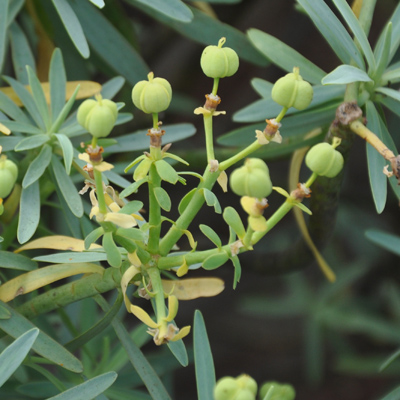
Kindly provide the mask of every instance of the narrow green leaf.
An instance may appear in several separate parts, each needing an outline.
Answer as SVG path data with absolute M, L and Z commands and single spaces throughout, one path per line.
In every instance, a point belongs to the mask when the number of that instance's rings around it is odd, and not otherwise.
M 185 345 L 182 339 L 180 339 L 180 340 L 172 342 L 168 342 L 167 344 L 170 350 L 174 356 L 183 367 L 184 367 L 188 366 L 189 362 L 188 356 Z
M 360 69 L 356 67 L 349 65 L 341 65 L 336 68 L 322 79 L 322 85 L 337 84 L 348 84 L 354 82 L 372 82 L 372 80 L 367 73 Z
M 149 179 L 147 175 L 146 177 L 136 182 L 134 182 L 120 193 L 120 195 L 119 195 L 121 199 L 126 197 L 132 194 L 132 193 L 136 193 L 138 189 L 141 185 L 149 181 Z
M 20 204 L 20 211 L 19 216 L 17 237 L 20 244 L 22 244 L 28 241 L 34 234 L 39 223 L 40 217 L 40 198 L 39 183 L 40 182 L 36 181 L 27 187 L 22 189 Z
M 382 42 L 382 46 L 376 48 L 375 57 L 377 61 L 377 65 L 376 69 L 373 74 L 374 80 L 377 84 L 380 80 L 382 75 L 386 68 L 388 64 L 390 50 L 392 31 L 392 23 L 389 23 L 386 27 L 384 33 L 384 39 Z
M 76 373 L 81 373 L 83 370 L 82 366 L 79 360 L 53 339 L 42 331 L 40 331 L 36 340 L 32 347 L 34 351 L 45 358 L 66 369 Z M 6 303 L 0 301 L 0 305 L 7 309 L 11 313 L 12 317 L 6 320 L 0 320 L 0 328 L 9 335 L 15 339 L 24 333 L 36 327 L 27 319 L 18 313 Z
M 104 234 L 104 230 L 103 227 L 98 227 L 92 231 L 85 237 L 84 244 L 86 250 L 88 250 L 92 243 L 94 243 Z
M 29 84 L 28 83 L 28 77 L 26 67 L 28 64 L 35 72 L 35 60 L 33 55 L 27 38 L 25 34 L 16 21 L 14 21 L 10 26 L 10 35 L 11 51 L 13 63 L 14 70 L 18 80 L 25 85 Z
M 112 267 L 119 268 L 122 262 L 122 259 L 121 254 L 119 250 L 114 241 L 112 232 L 105 232 L 103 236 L 102 244 L 105 251 L 107 255 L 107 260 L 108 262 Z
M 366 233 L 366 237 L 374 243 L 379 246 L 399 256 L 400 256 L 400 237 L 394 235 L 383 231 L 377 230 L 367 230 Z
M 375 63 L 375 58 L 368 40 L 366 35 L 358 19 L 348 4 L 345 0 L 333 0 L 334 3 L 353 33 L 359 44 L 370 68 L 373 72 L 376 66 Z
M 56 133 L 55 135 L 61 147 L 63 154 L 65 169 L 68 175 L 70 174 L 71 167 L 73 159 L 74 148 L 69 138 L 63 134 L 61 133 Z
M 379 152 L 374 149 L 369 143 L 366 144 L 367 150 L 367 157 L 368 169 L 370 184 L 375 205 L 378 214 L 382 213 L 385 207 L 387 195 L 387 178 L 383 171 L 386 164 L 386 161 Z M 380 140 L 383 140 L 379 120 L 380 118 L 377 110 L 372 102 L 368 101 L 366 107 L 367 126 L 371 131 L 375 133 Z
M 88 262 L 107 261 L 107 255 L 102 252 L 85 252 L 81 253 L 77 252 L 64 252 L 62 253 L 57 253 L 49 255 L 42 256 L 38 256 L 32 259 L 35 261 L 39 261 L 49 263 L 71 263 Z
M 102 60 L 119 74 L 126 78 L 130 84 L 134 85 L 140 80 L 145 79 L 149 71 L 149 69 L 140 55 L 114 26 L 96 9 L 87 1 L 72 2 L 71 4 L 83 27 L 85 35 L 93 50 L 99 55 Z M 102 34 L 99 36 L 99 27 L 101 27 Z
M 154 400 L 171 400 L 171 398 L 167 392 L 161 381 L 141 351 L 134 342 L 125 327 L 117 317 L 112 322 L 113 327 L 122 345 L 125 349 L 127 355 L 130 361 L 142 380 Z M 96 296 L 95 299 L 103 310 L 107 312 L 110 308 L 108 304 L 102 296 Z
M 154 189 L 154 194 L 159 205 L 162 209 L 168 212 L 170 211 L 171 207 L 171 200 L 167 192 L 161 187 L 157 187 L 155 188 Z
M 399 349 L 392 354 L 383 362 L 379 368 L 379 372 L 381 372 L 387 368 L 390 365 L 398 358 L 400 357 L 400 349 Z
M 56 117 L 56 118 L 49 131 L 53 133 L 58 131 L 63 123 L 67 117 L 75 101 L 75 99 L 80 88 L 80 84 L 79 86 L 78 84 L 74 92 L 70 98 Z M 76 124 L 78 124 L 77 122 L 76 120 Z M 66 136 L 70 136 L 72 135 L 68 135 Z M 59 132 L 62 133 L 64 132 Z
M 224 210 L 223 214 L 223 218 L 225 221 L 233 230 L 239 238 L 243 238 L 245 235 L 245 228 L 241 219 L 237 211 L 232 207 L 226 207 Z
M 168 182 L 172 184 L 174 184 L 178 181 L 179 177 L 176 171 L 170 164 L 163 160 L 159 160 L 155 162 L 155 166 L 157 170 L 157 172 L 161 178 L 163 180 Z
M 16 121 L 19 121 L 20 123 L 31 124 L 31 121 L 21 109 L 21 108 L 16 105 L 8 96 L 1 91 L 0 92 L 0 110 Z
M 196 378 L 197 388 L 198 400 L 208 400 L 213 399 L 213 390 L 216 383 L 215 371 L 213 359 L 204 319 L 200 311 L 196 309 L 194 319 L 194 332 L 193 336 L 194 346 L 194 358 Z
M 22 186 L 24 189 L 39 179 L 47 168 L 51 160 L 52 153 L 52 149 L 50 145 L 45 144 L 42 148 L 40 152 L 35 159 L 31 162 L 25 175 L 22 182 Z
M 223 245 L 222 244 L 221 240 L 216 232 L 210 227 L 206 225 L 202 224 L 200 224 L 199 227 L 203 234 L 213 243 L 219 248 Z
M 101 94 L 103 98 L 110 99 L 111 99 L 121 90 L 125 83 L 125 79 L 120 76 L 118 76 L 111 79 L 104 84 L 102 86 Z
M 6 49 L 7 43 L 7 19 L 9 4 L 9 0 L 5 0 L 0 2 L 0 71 L 2 71 Z
M 104 0 L 89 0 L 90 2 L 96 6 L 101 9 L 105 6 Z
M 182 214 L 193 197 L 193 196 L 197 190 L 198 189 L 194 188 L 183 197 L 179 204 L 178 209 L 179 213 Z
M 44 132 L 46 131 L 46 127 L 44 121 L 40 112 L 33 97 L 29 91 L 19 82 L 10 77 L 3 77 L 6 82 L 8 82 L 23 104 L 24 106 L 40 129 Z
M 222 253 L 215 254 L 210 256 L 202 263 L 202 267 L 206 270 L 213 270 L 218 268 L 227 262 L 229 258 L 228 254 L 226 252 L 222 252 Z
M 85 382 L 46 400 L 86 400 L 92 398 L 94 398 L 109 388 L 115 381 L 118 375 L 115 372 L 111 371 L 88 380 Z
M 42 146 L 42 145 L 50 140 L 50 137 L 46 134 L 39 134 L 33 136 L 27 137 L 21 140 L 15 148 L 14 150 L 17 151 L 21 151 L 28 150 Z
M 88 58 L 90 54 L 90 50 L 80 22 L 78 18 L 73 10 L 70 5 L 68 1 L 64 0 L 52 0 L 54 5 L 61 20 L 66 30 L 74 45 L 78 51 L 84 58 Z
M 4 384 L 20 365 L 23 361 L 31 348 L 37 337 L 39 333 L 39 329 L 33 328 L 20 336 L 11 344 L 0 354 L 0 387 Z
M 142 3 L 156 11 L 157 13 L 161 13 L 172 19 L 185 23 L 191 22 L 193 18 L 193 14 L 188 6 L 185 5 L 182 1 L 178 0 L 171 0 L 167 1 L 161 0 L 127 0 L 125 1 L 133 5 L 136 5 L 136 3 Z
M 222 212 L 220 204 L 215 194 L 209 190 L 205 188 L 203 188 L 203 194 L 206 202 L 208 206 L 210 206 L 214 207 L 214 211 L 219 214 Z
M 298 0 L 299 4 L 302 6 L 316 26 L 318 30 L 324 37 L 341 61 L 345 64 L 351 64 L 351 60 L 354 60 L 359 68 L 364 69 L 364 62 L 361 54 L 346 29 L 324 1 L 322 0 Z
M 7 319 L 11 318 L 11 314 L 7 309 L 0 305 L 0 319 Z
M 25 256 L 11 252 L 5 251 L 0 251 L 0 267 L 3 268 L 18 270 L 27 271 L 31 271 L 38 268 L 37 263 L 29 258 Z
M 378 87 L 380 88 L 376 88 L 375 91 L 381 93 L 394 99 L 395 100 L 400 102 L 400 92 L 396 90 L 390 88 L 382 87 Z
M 43 133 L 44 132 L 32 124 L 18 121 L 3 120 L 3 118 L 0 122 L 3 124 L 13 132 L 17 132 L 36 135 L 42 135 Z M 19 139 L 20 141 L 24 139 L 25 138 L 21 137 Z
M 242 272 L 240 261 L 238 257 L 236 256 L 235 256 L 231 258 L 234 268 L 234 272 L 233 289 L 236 289 L 237 283 L 241 282 L 240 281 L 241 275 L 241 270 Z
M 381 78 L 381 82 L 382 86 L 386 85 L 390 82 L 391 83 L 398 83 L 400 80 L 400 68 L 395 68 L 397 69 L 392 69 L 388 70 L 383 74 Z
M 119 212 L 126 214 L 138 213 L 143 207 L 143 202 L 137 200 L 133 200 L 124 205 Z
M 137 151 L 141 150 L 145 150 L 149 148 L 149 138 L 147 135 L 147 130 L 141 130 L 136 132 L 130 133 L 126 135 L 118 136 L 118 144 L 111 146 L 107 149 L 107 153 L 116 153 Z M 169 125 L 163 125 L 163 128 L 168 136 L 168 143 L 176 142 L 187 138 L 192 136 L 196 133 L 196 129 L 193 124 L 184 123 L 179 124 Z
M 398 387 L 382 398 L 379 400 L 398 400 L 400 397 L 400 386 Z
M 35 102 L 37 108 L 40 114 L 41 118 L 45 122 L 46 129 L 50 129 L 50 116 L 48 107 L 44 92 L 40 82 L 32 68 L 28 65 L 26 68 L 28 76 L 28 79 L 33 98 Z
M 260 78 L 253 78 L 251 81 L 251 85 L 256 92 L 262 97 L 266 97 L 269 98 L 272 90 L 273 85 L 272 83 Z
M 130 229 L 122 228 L 118 228 L 116 232 L 116 234 L 122 237 L 130 239 L 134 241 L 141 241 L 145 240 L 146 236 L 140 229 L 134 228 L 128 228 Z
M 2 135 L 1 137 L 0 135 L 0 146 L 2 146 L 2 151 L 4 152 L 12 150 L 14 150 L 15 146 L 18 144 L 21 139 L 21 137 L 10 137 Z
M 56 48 L 53 53 L 50 64 L 49 74 L 51 110 L 52 120 L 54 122 L 63 108 L 66 100 L 66 80 L 67 82 L 66 74 L 62 54 L 60 49 Z
M 40 400 L 42 399 L 46 399 L 59 393 L 59 391 L 51 382 L 43 380 L 44 381 L 37 381 L 23 384 L 18 386 L 17 390 L 16 388 L 17 393 L 21 394 L 30 398 L 35 398 Z
M 10 2 L 9 1 L 9 5 L 7 19 L 7 24 L 8 26 L 11 25 L 11 24 L 19 13 L 21 9 L 24 5 L 25 4 L 25 0 L 14 0 Z
M 319 84 L 326 73 L 321 69 L 295 50 L 276 38 L 268 34 L 257 29 L 250 29 L 247 33 L 248 36 L 253 45 L 269 60 L 287 72 L 293 72 L 293 67 L 300 67 L 300 75 L 307 81 L 314 84 Z
M 55 178 L 59 188 L 68 206 L 73 214 L 79 218 L 83 215 L 83 207 L 81 198 L 77 191 L 75 186 L 66 172 L 56 155 L 53 154 L 51 163 Z

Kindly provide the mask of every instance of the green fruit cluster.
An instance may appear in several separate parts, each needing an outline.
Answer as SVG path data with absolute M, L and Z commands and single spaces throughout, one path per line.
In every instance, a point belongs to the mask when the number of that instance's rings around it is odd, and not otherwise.
M 77 116 L 78 123 L 88 131 L 93 137 L 100 138 L 108 136 L 113 128 L 117 119 L 118 111 L 116 103 L 107 99 L 102 99 L 101 95 L 97 95 L 96 100 L 92 99 L 88 99 L 83 102 L 78 109 Z
M 214 389 L 214 400 L 255 400 L 257 392 L 257 384 L 255 380 L 246 374 L 242 374 L 236 378 L 230 377 L 224 377 L 217 381 L 216 385 Z
M 148 73 L 148 80 L 139 81 L 134 87 L 132 91 L 132 100 L 135 106 L 142 111 L 148 114 L 160 113 L 168 108 L 172 98 L 172 90 L 171 86 L 167 80 L 162 78 L 154 78 L 153 72 Z
M 269 390 L 273 387 L 272 395 L 269 398 L 269 400 L 294 400 L 296 395 L 294 388 L 288 384 L 283 384 L 273 381 L 269 381 L 271 382 L 266 382 L 261 386 L 259 396 L 261 400 L 265 397 Z
M 342 169 L 344 164 L 344 160 L 342 154 L 334 148 L 335 147 L 328 143 L 319 143 L 311 148 L 307 154 L 305 160 L 307 167 L 313 172 L 321 176 L 325 176 L 331 178 L 335 177 Z
M 3 156 L 0 159 L 0 198 L 4 198 L 8 196 L 11 192 L 16 182 L 18 175 L 18 168 L 16 164 L 12 161 Z
M 302 110 L 308 107 L 312 100 L 313 96 L 313 89 L 309 82 L 304 81 L 299 72 L 299 68 L 294 68 L 292 73 L 290 73 L 279 79 L 274 85 L 272 89 L 271 96 L 274 101 L 280 105 L 287 108 L 293 107 L 299 110 Z
M 206 47 L 203 51 L 201 58 L 200 64 L 203 71 L 205 75 L 211 78 L 221 78 L 228 77 L 233 75 L 237 72 L 239 65 L 239 59 L 237 53 L 232 49 L 228 47 L 222 47 L 226 40 L 224 37 L 219 40 L 218 46 L 211 45 Z
M 247 158 L 243 166 L 233 171 L 230 177 L 230 187 L 234 193 L 240 196 L 246 196 L 258 198 L 263 198 L 268 196 L 272 191 L 272 183 L 270 178 L 268 166 L 266 164 L 263 160 L 256 158 Z

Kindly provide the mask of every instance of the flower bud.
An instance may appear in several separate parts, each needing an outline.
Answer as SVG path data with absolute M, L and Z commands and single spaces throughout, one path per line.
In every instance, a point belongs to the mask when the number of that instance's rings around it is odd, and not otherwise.
M 153 72 L 148 73 L 148 81 L 143 80 L 137 83 L 132 90 L 132 100 L 135 106 L 142 111 L 148 114 L 159 113 L 166 110 L 169 106 L 172 96 L 172 91 L 171 86 L 167 80 L 162 78 L 154 78 Z
M 313 96 L 313 87 L 299 75 L 299 68 L 293 68 L 293 73 L 290 73 L 279 79 L 274 85 L 272 89 L 271 96 L 274 101 L 280 105 L 287 108 L 293 107 L 299 110 L 302 110 L 308 107 L 312 100 Z
M 253 378 L 246 374 L 239 375 L 236 379 L 239 386 L 244 389 L 249 390 L 255 395 L 257 394 L 257 384 L 255 380 Z
M 237 394 L 239 390 L 239 386 L 237 380 L 232 377 L 227 376 L 222 378 L 218 380 L 214 389 L 214 400 L 235 400 Z
M 97 138 L 105 137 L 109 135 L 115 124 L 117 118 L 118 112 L 116 103 L 107 99 L 102 99 L 101 95 L 97 95 L 96 100 L 88 99 L 83 102 L 78 109 L 77 116 L 78 123 L 88 131 L 93 136 Z
M 200 64 L 203 71 L 205 75 L 211 78 L 221 78 L 228 77 L 233 75 L 237 72 L 239 65 L 239 59 L 237 53 L 232 49 L 228 47 L 222 47 L 226 41 L 225 37 L 219 40 L 218 46 L 211 45 L 206 47 L 203 51 L 201 58 Z
M 233 192 L 240 196 L 246 196 L 258 198 L 263 198 L 268 196 L 272 191 L 272 184 L 269 173 L 269 169 L 263 160 L 255 158 L 247 158 L 243 166 L 233 171 L 230 177 L 230 185 Z
M 340 143 L 340 139 L 338 144 L 337 141 L 332 144 L 326 143 L 320 143 L 312 147 L 307 154 L 305 160 L 307 167 L 312 171 L 316 173 L 321 176 L 325 176 L 331 178 L 335 177 L 341 171 L 343 167 L 344 161 L 342 154 L 334 148 Z
M 12 161 L 2 156 L 0 159 L 0 198 L 4 198 L 8 196 L 11 192 L 16 182 L 18 174 L 18 168 L 16 164 Z
M 281 384 L 277 382 L 271 381 L 272 382 L 267 382 L 262 385 L 260 389 L 259 395 L 260 399 L 264 398 L 272 386 L 274 387 L 270 400 L 294 400 L 296 394 L 294 389 L 291 385 L 287 384 Z

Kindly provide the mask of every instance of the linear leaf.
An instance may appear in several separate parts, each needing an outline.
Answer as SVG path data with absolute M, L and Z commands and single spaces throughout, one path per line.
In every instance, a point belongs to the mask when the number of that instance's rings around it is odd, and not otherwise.
M 63 154 L 65 169 L 68 175 L 70 174 L 71 167 L 73 159 L 74 148 L 69 138 L 65 135 L 61 133 L 56 133 L 55 135 L 61 147 Z
M 0 122 L 8 128 L 13 132 L 27 133 L 28 134 L 40 135 L 43 133 L 40 129 L 33 125 L 29 123 L 12 121 L 10 120 L 0 120 Z M 21 137 L 18 139 L 22 140 L 25 138 Z
M 90 379 L 85 382 L 48 399 L 46 400 L 85 400 L 89 399 L 94 398 L 102 393 L 110 387 L 115 381 L 118 376 L 116 372 L 111 371 Z
M 268 34 L 257 29 L 249 29 L 247 35 L 254 46 L 269 60 L 287 72 L 292 72 L 294 67 L 299 67 L 301 76 L 306 80 L 314 84 L 319 84 L 321 80 L 324 76 L 325 72 L 295 50 L 278 39 Z
M 62 166 L 57 156 L 53 154 L 51 163 L 55 178 L 62 194 L 72 213 L 79 218 L 83 215 L 83 207 L 81 198 L 75 186 L 67 174 L 65 170 Z
M 9 5 L 7 19 L 7 24 L 9 27 L 14 20 L 18 14 L 25 3 L 25 0 L 16 0 L 9 2 Z
M 39 333 L 39 329 L 33 328 L 20 336 L 11 344 L 0 354 L 0 388 L 21 364 L 31 348 Z
M 16 104 L 12 99 L 0 90 L 0 110 L 6 114 L 13 119 L 20 122 L 28 124 L 32 124 L 30 120 L 25 114 Z
M 385 207 L 387 195 L 387 177 L 383 172 L 386 162 L 379 152 L 374 149 L 371 145 L 367 143 L 367 157 L 368 169 L 370 184 L 375 205 L 378 214 L 382 213 Z M 368 101 L 366 105 L 367 127 L 376 134 L 379 139 L 383 140 L 380 126 L 379 115 L 375 107 L 372 102 Z
M 30 239 L 34 234 L 39 223 L 40 217 L 40 198 L 39 183 L 40 182 L 36 181 L 27 187 L 22 189 L 20 204 L 20 211 L 19 216 L 17 236 L 19 243 L 24 243 Z
M 38 134 L 33 136 L 27 137 L 21 140 L 17 145 L 14 150 L 18 152 L 19 151 L 29 150 L 35 148 L 42 146 L 44 144 L 50 140 L 50 136 L 46 134 Z
M 194 332 L 193 336 L 194 346 L 194 358 L 196 378 L 198 399 L 201 400 L 208 400 L 213 398 L 213 391 L 216 381 L 214 364 L 204 319 L 200 311 L 196 309 L 194 319 Z
M 380 87 L 376 89 L 375 90 L 375 91 L 381 93 L 394 99 L 400 102 L 400 92 L 396 90 L 389 88 L 384 87 Z
M 150 394 L 154 400 L 171 400 L 171 398 L 167 392 L 160 379 L 141 351 L 134 342 L 125 327 L 118 318 L 113 318 L 112 325 L 122 345 L 125 349 L 127 356 L 138 374 L 147 388 Z M 110 308 L 108 304 L 103 297 L 98 295 L 95 299 L 103 310 L 107 312 Z
M 38 261 L 50 263 L 70 263 L 91 262 L 103 261 L 107 260 L 107 256 L 105 253 L 95 252 L 85 252 L 81 253 L 73 252 L 65 252 L 63 253 L 59 253 L 48 255 L 35 257 L 33 260 Z
M 69 1 L 63 0 L 52 0 L 54 5 L 65 28 L 70 38 L 78 51 L 84 58 L 88 58 L 90 54 L 90 50 L 80 22 L 78 18 L 68 2 Z
M 136 84 L 139 80 L 145 79 L 149 71 L 149 69 L 140 55 L 113 25 L 96 9 L 86 1 L 81 1 L 72 3 L 74 9 L 82 24 L 85 35 L 93 50 L 102 58 L 104 62 L 129 81 L 132 85 Z
M 375 82 L 379 82 L 383 73 L 388 65 L 389 56 L 390 54 L 390 50 L 392 31 L 392 23 L 389 23 L 386 27 L 384 34 L 384 39 L 382 42 L 382 46 L 376 49 L 376 52 L 374 52 L 375 58 L 377 61 L 377 66 L 375 71 L 373 75 Z
M 35 60 L 33 55 L 27 38 L 25 34 L 18 24 L 15 20 L 10 27 L 10 40 L 12 57 L 14 69 L 16 75 L 18 80 L 19 81 L 24 84 L 28 84 L 28 77 L 26 67 L 28 64 L 35 72 Z
M 178 0 L 170 0 L 166 1 L 162 0 L 127 0 L 125 1 L 135 6 L 135 3 L 141 3 L 153 9 L 157 12 L 164 14 L 168 17 L 181 22 L 186 23 L 190 22 L 193 18 L 193 14 L 188 6 L 185 5 L 182 1 Z
M 398 400 L 400 397 L 400 386 L 399 386 L 388 394 L 386 395 L 382 398 L 379 400 Z
M 361 53 L 360 53 L 346 29 L 335 15 L 325 3 L 323 0 L 297 0 L 308 14 L 318 30 L 324 37 L 339 58 L 344 64 L 350 64 L 353 59 L 359 68 L 364 69 L 364 62 Z
M 47 168 L 51 160 L 52 153 L 52 149 L 50 145 L 45 144 L 36 158 L 31 162 L 25 175 L 22 184 L 23 188 L 27 187 L 39 179 Z
M 5 268 L 26 271 L 30 271 L 38 268 L 37 263 L 29 258 L 22 255 L 11 252 L 5 251 L 0 251 L 0 267 Z
M 125 83 L 125 79 L 120 76 L 118 76 L 111 79 L 104 84 L 103 84 L 101 92 L 102 97 L 108 99 L 112 99 L 122 88 Z
M 375 58 L 368 40 L 366 35 L 359 21 L 352 10 L 348 4 L 345 0 L 333 0 L 335 5 L 343 17 L 353 33 L 359 44 L 371 70 L 375 70 Z
M 6 49 L 7 41 L 7 19 L 9 4 L 9 0 L 5 0 L 0 2 L 0 71 L 2 71 Z
M 89 0 L 90 2 L 96 6 L 101 9 L 102 8 L 105 6 L 104 0 Z
M 222 244 L 221 240 L 216 232 L 210 227 L 206 225 L 202 224 L 200 224 L 199 227 L 203 234 L 213 243 L 219 248 L 223 245 Z
M 50 64 L 49 74 L 50 92 L 50 101 L 51 107 L 52 121 L 54 122 L 63 108 L 65 103 L 66 95 L 66 74 L 62 55 L 61 50 L 57 48 L 53 52 Z
M 377 230 L 367 230 L 366 233 L 366 237 L 374 243 L 383 248 L 399 256 L 400 256 L 400 237 L 383 231 Z
M 62 367 L 73 372 L 80 373 L 84 370 L 81 363 L 78 359 L 52 338 L 42 331 L 41 330 L 32 348 L 35 352 Z M 17 312 L 7 304 L 0 301 L 0 305 L 7 309 L 11 314 L 11 318 L 6 320 L 0 320 L 0 328 L 13 338 L 16 338 L 35 327 L 34 324 Z
M 322 79 L 322 85 L 337 84 L 348 84 L 354 82 L 372 82 L 372 80 L 367 73 L 360 69 L 356 67 L 349 65 L 340 65 Z

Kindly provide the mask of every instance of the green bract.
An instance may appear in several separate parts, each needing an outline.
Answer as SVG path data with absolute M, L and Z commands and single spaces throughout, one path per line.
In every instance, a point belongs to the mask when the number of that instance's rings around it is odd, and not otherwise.
M 299 110 L 302 110 L 308 107 L 312 100 L 313 96 L 313 87 L 299 75 L 299 68 L 293 68 L 293 73 L 290 73 L 279 79 L 272 88 L 271 96 L 274 101 L 280 105 L 287 108 L 293 107 Z
M 291 385 L 287 384 L 281 384 L 274 381 L 264 383 L 261 387 L 259 395 L 260 399 L 264 398 L 273 385 L 273 389 L 272 396 L 268 399 L 273 400 L 294 400 L 296 394 L 294 389 Z
M 166 110 L 169 106 L 172 96 L 172 91 L 171 86 L 167 80 L 162 78 L 154 78 L 153 72 L 148 73 L 148 81 L 139 81 L 134 87 L 132 91 L 132 100 L 135 106 L 142 111 L 148 114 L 159 113 Z
M 200 64 L 203 71 L 205 75 L 211 78 L 222 78 L 231 76 L 237 72 L 239 65 L 239 59 L 237 53 L 232 49 L 228 47 L 222 47 L 226 40 L 224 37 L 219 40 L 218 46 L 211 45 L 206 47 L 203 51 L 201 58 Z
M 96 100 L 90 99 L 84 101 L 78 109 L 77 116 L 78 123 L 82 126 L 94 137 L 99 138 L 108 136 L 113 128 L 117 118 L 118 112 L 116 103 L 107 99 L 102 99 L 101 95 L 97 95 Z
M 272 191 L 272 184 L 269 173 L 269 169 L 263 160 L 255 158 L 248 158 L 243 166 L 233 171 L 230 177 L 230 185 L 233 192 L 240 196 L 246 196 L 258 198 L 263 198 L 268 196 Z
M 338 144 L 336 140 L 332 145 L 328 143 L 320 143 L 312 147 L 307 154 L 305 160 L 307 167 L 312 171 L 316 173 L 321 176 L 325 176 L 331 178 L 335 177 L 338 173 L 342 170 L 344 162 L 342 154 L 334 148 L 340 143 L 340 139 Z
M 8 196 L 11 192 L 14 186 L 17 179 L 18 173 L 18 168 L 14 162 L 10 160 L 3 156 L 0 159 L 0 198 L 4 198 Z

